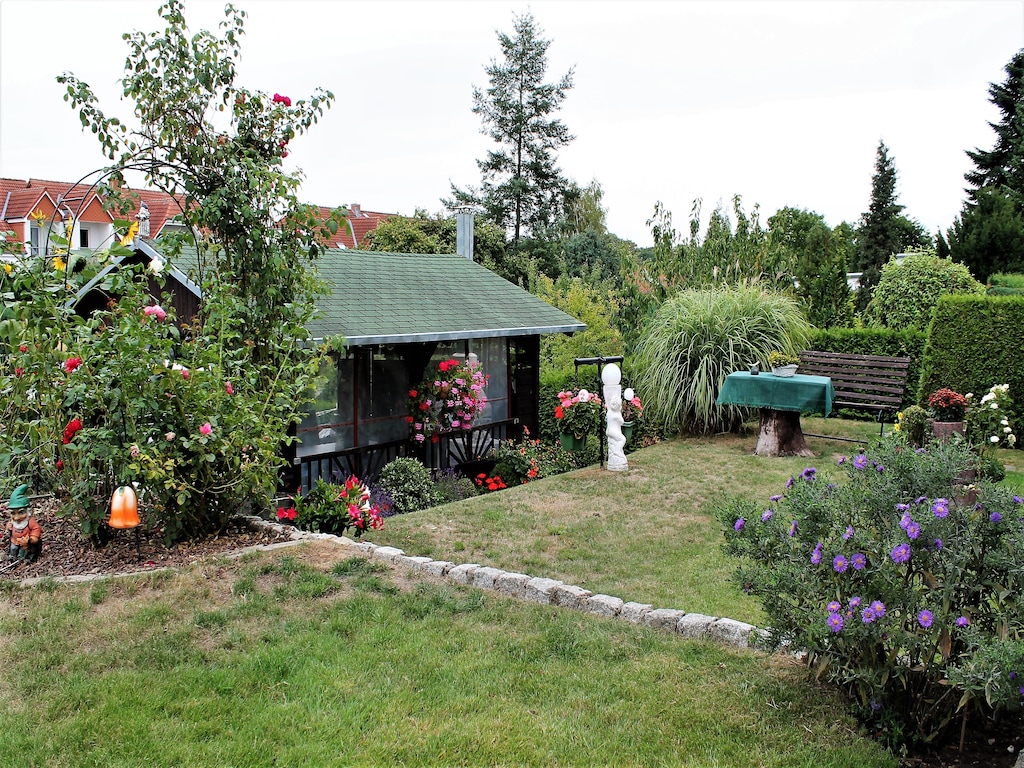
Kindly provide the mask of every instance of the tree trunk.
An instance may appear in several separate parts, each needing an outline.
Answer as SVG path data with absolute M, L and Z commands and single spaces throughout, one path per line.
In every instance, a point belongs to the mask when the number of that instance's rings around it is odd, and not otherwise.
M 761 408 L 758 440 L 754 452 L 757 456 L 814 456 L 813 452 L 807 447 L 800 423 L 800 413 L 795 411 L 786 411 Z

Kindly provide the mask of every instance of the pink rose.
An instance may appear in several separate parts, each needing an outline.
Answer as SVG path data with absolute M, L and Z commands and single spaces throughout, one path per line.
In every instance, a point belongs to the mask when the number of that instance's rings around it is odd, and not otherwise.
M 199 431 L 202 435 L 207 436 L 212 433 L 212 427 L 210 423 L 206 422 L 201 426 Z
M 182 369 L 182 377 L 186 380 L 188 380 L 190 375 L 188 369 Z
M 232 385 L 230 381 L 229 381 L 225 383 L 225 385 L 226 393 L 229 395 L 233 395 L 233 390 L 234 392 Z

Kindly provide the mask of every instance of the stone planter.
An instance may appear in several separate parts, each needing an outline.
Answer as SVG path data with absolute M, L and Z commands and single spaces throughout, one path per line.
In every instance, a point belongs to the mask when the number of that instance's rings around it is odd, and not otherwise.
M 791 365 L 772 367 L 772 374 L 781 377 L 792 377 L 796 372 L 799 365 L 793 364 Z
M 933 420 L 931 422 L 932 432 L 936 439 L 941 442 L 946 442 L 952 435 L 956 434 L 963 435 L 965 428 L 965 422 L 961 421 L 955 422 L 941 422 Z

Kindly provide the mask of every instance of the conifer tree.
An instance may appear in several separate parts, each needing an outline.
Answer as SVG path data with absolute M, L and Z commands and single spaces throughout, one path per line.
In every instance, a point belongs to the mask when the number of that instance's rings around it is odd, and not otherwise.
M 966 172 L 965 178 L 971 186 L 967 191 L 972 204 L 978 201 L 978 191 L 983 187 L 1001 188 L 1010 193 L 1018 207 L 1024 199 L 1024 48 L 1005 65 L 1007 76 L 1003 84 L 992 83 L 989 87 L 990 102 L 998 108 L 1002 117 L 999 123 L 989 123 L 997 135 L 993 149 L 987 151 L 977 148 L 966 152 L 976 166 L 976 170 Z
M 541 232 L 555 221 L 562 209 L 562 199 L 568 184 L 556 164 L 556 151 L 575 139 L 562 122 L 552 116 L 560 107 L 572 85 L 572 68 L 556 83 L 546 83 L 547 51 L 552 41 L 543 39 L 541 29 L 531 14 L 514 17 L 514 38 L 499 32 L 498 37 L 503 55 L 503 61 L 492 60 L 486 69 L 491 85 L 485 90 L 473 88 L 473 112 L 481 116 L 483 133 L 491 137 L 499 146 L 477 162 L 482 176 L 481 188 L 460 189 L 452 184 L 453 199 L 442 201 L 450 208 L 468 204 L 482 206 L 488 218 L 511 232 L 513 245 L 518 246 L 521 236 Z

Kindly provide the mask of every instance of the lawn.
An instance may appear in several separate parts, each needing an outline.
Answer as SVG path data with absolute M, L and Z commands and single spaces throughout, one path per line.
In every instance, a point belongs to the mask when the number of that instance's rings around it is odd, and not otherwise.
M 533 604 L 390 570 L 323 541 L 293 549 L 213 562 L 181 571 L 79 585 L 46 584 L 32 589 L 7 588 L 0 598 L 0 625 L 9 657 L 0 691 L 0 710 L 10 724 L 0 735 L 5 764 L 70 766 L 471 765 L 895 766 L 896 760 L 858 732 L 836 691 L 808 682 L 792 659 L 697 642 L 613 619 Z M 731 567 L 720 552 L 720 535 L 707 507 L 731 493 L 768 498 L 808 461 L 751 457 L 754 438 L 722 437 L 665 442 L 631 454 L 628 472 L 612 473 L 592 468 L 395 519 L 372 539 L 417 554 L 553 577 L 630 600 L 759 622 L 760 610 L 728 578 Z M 821 471 L 855 445 L 811 440 Z M 808 432 L 842 426 L 808 419 Z

